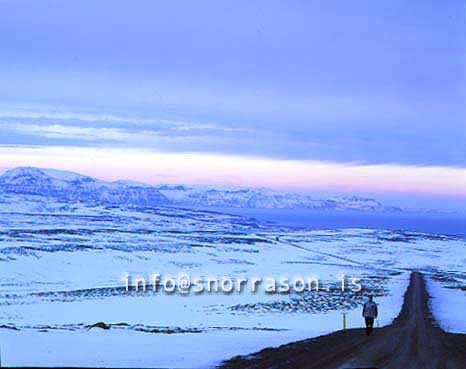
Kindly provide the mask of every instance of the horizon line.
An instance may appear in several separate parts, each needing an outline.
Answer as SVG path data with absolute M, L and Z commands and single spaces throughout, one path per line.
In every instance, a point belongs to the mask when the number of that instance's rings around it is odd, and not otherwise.
M 124 180 L 135 180 L 149 185 L 160 184 L 187 184 L 192 185 L 248 187 L 299 192 L 318 191 L 341 193 L 356 193 L 439 196 L 443 196 L 466 199 L 466 168 L 434 166 L 421 166 L 394 164 L 341 163 L 320 161 L 286 160 L 232 155 L 201 153 L 172 153 L 144 150 L 103 148 L 63 147 L 52 146 L 46 147 L 24 147 L 0 146 L 0 167 L 5 169 L 26 166 L 70 171 L 107 181 Z

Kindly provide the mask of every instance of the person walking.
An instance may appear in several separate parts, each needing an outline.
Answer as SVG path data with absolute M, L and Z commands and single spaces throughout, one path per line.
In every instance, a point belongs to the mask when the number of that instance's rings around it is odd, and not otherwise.
M 378 309 L 377 305 L 373 300 L 373 296 L 369 294 L 368 299 L 368 300 L 363 306 L 362 316 L 364 317 L 366 326 L 366 336 L 370 336 L 372 332 L 374 323 L 374 319 L 376 319 L 378 315 Z

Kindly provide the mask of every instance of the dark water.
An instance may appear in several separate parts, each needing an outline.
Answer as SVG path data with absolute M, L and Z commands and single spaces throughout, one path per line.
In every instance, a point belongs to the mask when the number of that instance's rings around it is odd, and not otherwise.
M 460 214 L 437 214 L 406 212 L 392 213 L 337 212 L 305 210 L 275 209 L 228 209 L 216 208 L 215 210 L 231 214 L 253 217 L 262 223 L 270 223 L 300 229 L 329 229 L 352 228 L 364 228 L 413 231 L 437 234 L 466 236 L 466 215 Z

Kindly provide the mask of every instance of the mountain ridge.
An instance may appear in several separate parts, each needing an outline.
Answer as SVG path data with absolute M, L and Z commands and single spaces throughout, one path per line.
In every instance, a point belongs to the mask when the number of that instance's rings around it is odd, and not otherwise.
M 169 185 L 165 184 L 155 185 L 150 185 L 129 180 L 121 180 L 110 182 L 77 173 L 61 170 L 30 167 L 18 167 L 6 171 L 0 177 L 0 191 L 25 195 L 37 195 L 50 197 L 67 202 L 79 202 L 101 204 L 152 206 L 167 205 L 181 205 L 185 206 L 239 208 L 295 209 L 334 210 L 338 211 L 351 210 L 368 212 L 401 211 L 401 208 L 387 207 L 372 198 L 353 196 L 334 197 L 329 199 L 316 199 L 309 195 L 279 191 L 263 188 L 233 187 L 182 185 Z

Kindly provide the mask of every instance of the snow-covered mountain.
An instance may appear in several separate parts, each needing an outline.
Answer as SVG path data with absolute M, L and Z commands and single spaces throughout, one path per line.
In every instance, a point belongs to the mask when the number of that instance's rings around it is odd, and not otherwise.
M 400 210 L 395 208 L 386 208 L 380 203 L 372 199 L 354 196 L 348 197 L 339 197 L 328 199 L 315 199 L 308 195 L 276 191 L 268 189 L 218 187 L 206 186 L 164 185 L 152 186 L 137 182 L 129 181 L 123 181 L 107 182 L 71 172 L 48 169 L 42 169 L 30 167 L 20 167 L 6 171 L 0 178 L 0 191 L 25 195 L 38 195 L 52 198 L 67 202 L 81 202 L 99 204 L 137 205 L 147 206 L 172 204 L 173 205 L 234 208 L 303 208 L 319 210 L 352 210 L 372 212 Z
M 0 190 L 9 193 L 37 195 L 49 197 L 68 202 L 86 202 L 100 204 L 121 204 L 144 205 L 155 205 L 168 204 L 169 202 L 167 198 L 159 192 L 156 188 L 137 183 L 124 181 L 108 182 L 99 180 L 86 176 L 70 172 L 48 169 L 41 169 L 29 167 L 21 167 L 6 171 L 0 178 Z
M 242 188 L 225 188 L 198 186 L 178 186 L 163 185 L 156 188 L 173 203 L 201 206 L 224 207 L 249 208 L 284 208 L 288 209 L 299 208 L 305 208 L 319 210 L 348 210 L 373 211 L 396 210 L 386 208 L 380 203 L 372 199 L 354 196 L 348 197 L 337 197 L 323 200 L 314 198 L 308 195 L 293 193 L 276 191 L 268 189 Z

